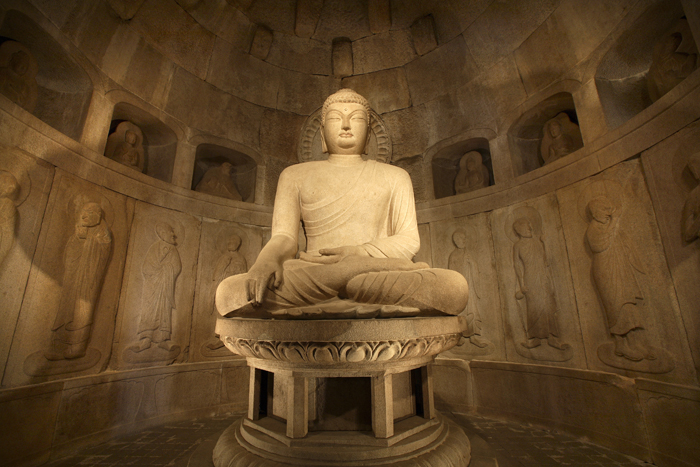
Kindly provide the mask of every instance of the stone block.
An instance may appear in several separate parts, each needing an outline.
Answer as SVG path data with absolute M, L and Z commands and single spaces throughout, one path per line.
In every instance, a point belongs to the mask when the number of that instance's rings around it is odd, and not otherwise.
M 250 378 L 249 377 L 250 368 L 241 360 L 240 365 L 234 366 L 224 366 L 222 373 L 222 383 L 221 404 L 227 403 L 238 404 L 244 410 L 248 404 L 248 395 Z
M 122 369 L 171 364 L 176 361 L 181 362 L 187 358 L 186 350 L 189 345 L 196 269 L 200 232 L 200 221 L 191 215 L 137 202 L 129 243 L 127 263 L 125 269 L 125 281 L 120 299 L 111 367 Z
M 498 291 L 499 285 L 495 263 L 493 241 L 488 217 L 485 213 L 471 216 L 431 222 L 431 239 L 433 262 L 433 267 L 455 270 L 465 277 L 469 286 L 469 300 L 461 316 L 465 317 L 468 327 L 466 342 L 460 346 L 454 347 L 443 355 L 470 360 L 475 358 L 491 360 L 495 359 L 506 360 L 500 299 Z
M 527 2 L 492 2 L 474 22 L 464 31 L 463 35 L 472 56 L 480 68 L 486 69 L 510 54 L 551 15 L 560 2 L 553 0 L 538 0 Z
M 39 465 L 49 461 L 49 451 L 52 445 L 58 409 L 60 403 L 62 383 L 54 383 L 34 387 L 0 391 L 0 456 L 5 464 L 12 465 L 28 464 Z
M 691 173 L 690 166 L 694 165 L 690 158 L 697 159 L 700 145 L 700 125 L 694 123 L 642 153 L 642 162 L 646 176 L 666 256 L 673 280 L 696 369 L 700 370 L 700 317 L 697 312 L 700 307 L 700 289 L 698 285 L 700 278 L 700 242 L 691 230 L 694 211 L 697 220 L 697 208 L 692 205 L 697 204 L 698 180 Z M 684 221 L 684 212 L 688 219 Z M 684 227 L 689 231 L 684 234 Z
M 645 377 L 669 382 L 688 383 L 695 380 L 689 348 L 675 295 L 667 292 L 673 287 L 648 191 L 638 159 L 618 164 L 600 174 L 557 191 L 557 195 L 581 324 L 589 369 Z
M 477 75 L 477 69 L 473 60 L 470 55 L 463 38 L 458 37 L 447 43 L 432 52 L 411 62 L 405 66 L 408 83 L 413 104 L 417 105 L 434 99 L 438 96 L 446 93 L 472 80 Z
M 435 34 L 438 44 L 445 43 L 460 34 L 470 22 L 474 20 L 478 15 L 491 1 L 487 0 L 479 0 L 471 2 L 466 2 L 459 0 L 443 0 L 439 2 L 427 2 L 420 0 L 401 0 L 400 5 L 394 1 L 395 6 L 392 10 L 392 26 L 393 30 L 402 29 L 408 29 L 418 19 L 431 15 L 434 19 Z
M 354 41 L 370 35 L 369 26 L 369 21 L 367 11 L 367 2 L 348 2 L 340 0 L 324 0 L 324 5 L 314 33 L 313 38 L 324 43 L 331 43 L 335 38 L 344 37 Z
M 373 34 L 382 33 L 388 31 L 391 27 L 391 4 L 390 0 L 369 0 L 368 5 L 368 14 L 370 30 Z
M 227 42 L 217 38 L 207 81 L 222 90 L 246 101 L 265 107 L 273 108 L 276 106 L 278 89 L 280 85 L 281 70 L 277 67 L 260 60 L 247 53 L 240 52 Z
M 254 263 L 262 247 L 262 234 L 261 229 L 228 222 L 205 219 L 202 224 L 197 271 L 196 293 L 194 306 L 190 348 L 190 361 L 204 361 L 214 358 L 234 358 L 234 354 L 226 348 L 214 332 L 216 320 L 219 316 L 214 304 L 216 288 L 221 281 L 230 275 L 245 273 Z
M 239 8 L 253 22 L 259 25 L 264 25 L 271 30 L 283 32 L 289 34 L 294 34 L 295 18 L 296 0 L 227 0 L 227 1 L 239 4 Z
M 132 92 L 143 99 L 147 102 L 153 102 L 161 97 L 171 78 L 175 67 L 173 63 L 156 50 L 150 45 L 144 41 L 140 40 L 132 55 L 125 73 L 119 82 Z
M 637 388 L 641 406 L 646 423 L 649 446 L 654 464 L 663 467 L 680 465 L 691 466 L 700 464 L 700 448 L 695 440 L 700 439 L 700 390 L 696 387 L 672 385 L 646 380 L 637 380 Z
M 266 109 L 263 115 L 260 132 L 262 136 L 260 141 L 261 147 L 261 152 L 266 158 L 271 157 L 284 160 L 290 162 L 298 162 L 297 153 L 296 149 L 299 143 L 301 130 L 306 118 L 303 116 L 279 110 L 270 109 Z
M 162 375 L 156 378 L 154 386 L 156 411 L 158 415 L 164 415 L 210 408 L 218 405 L 220 400 L 221 380 L 220 370 L 207 370 L 201 369 L 192 371 L 184 371 L 168 375 Z
M 216 36 L 201 26 L 186 12 L 174 2 L 167 0 L 146 0 L 131 22 L 144 36 L 151 43 L 167 57 L 200 78 L 205 79 Z M 163 22 L 162 18 L 169 18 Z
M 62 444 L 78 438 L 114 429 L 134 422 L 143 400 L 145 386 L 143 382 L 138 380 L 124 380 L 90 385 L 80 387 L 66 388 L 62 394 L 56 425 L 55 444 Z
M 342 81 L 342 87 L 351 88 L 363 96 L 369 101 L 371 108 L 381 115 L 390 112 L 407 108 L 411 106 L 411 98 L 404 68 L 400 67 L 387 70 L 344 78 Z
M 439 356 L 433 364 L 434 389 L 435 405 L 438 410 L 461 412 L 468 412 L 473 408 L 472 383 L 471 372 L 467 363 L 460 359 Z
M 265 26 L 259 24 L 255 32 L 250 50 L 250 55 L 264 61 L 266 59 L 272 44 L 273 39 L 273 35 L 271 30 Z
M 362 74 L 402 66 L 411 61 L 417 57 L 409 30 L 393 30 L 383 33 L 370 36 L 354 41 L 352 45 L 353 51 L 353 65 L 354 74 Z
M 330 93 L 334 82 L 331 77 L 311 75 L 289 71 L 283 71 L 279 91 L 277 103 L 277 108 L 284 111 L 295 113 L 301 115 L 309 115 L 313 112 L 321 107 L 326 98 Z
M 332 54 L 331 48 L 331 44 L 322 42 L 312 39 L 301 38 L 293 35 L 275 32 L 273 42 L 269 53 L 265 62 L 287 69 L 305 73 L 320 75 L 330 75 L 332 72 L 331 58 Z
M 567 252 L 556 197 L 552 194 L 491 212 L 491 221 L 498 273 L 499 290 L 504 310 L 506 349 L 509 361 L 585 368 L 586 361 L 578 315 L 567 257 Z
M 425 124 L 426 120 L 425 109 L 423 106 L 412 106 L 405 109 L 385 114 L 382 116 L 388 131 L 392 138 L 393 146 L 393 158 L 398 159 L 423 153 L 428 146 L 430 127 Z
M 482 362 L 470 362 L 474 392 L 474 404 L 477 412 L 492 416 L 496 415 L 548 426 L 560 427 L 573 434 L 586 437 L 594 443 L 600 444 L 644 460 L 649 460 L 643 416 L 632 381 L 621 376 L 570 369 L 508 363 Z
M 57 169 L 39 237 L 39 241 L 17 324 L 3 385 L 15 386 L 36 383 L 73 376 L 97 373 L 105 368 L 110 356 L 116 310 L 122 278 L 133 205 L 132 200 Z
M 315 31 L 321 12 L 323 5 L 323 0 L 297 0 L 296 4 L 295 25 L 295 34 L 300 37 L 311 38 Z
M 44 213 L 53 179 L 53 167 L 20 150 L 1 147 L 0 152 L 0 183 L 15 196 L 3 195 L 0 199 L 3 204 L 3 220 L 0 225 L 0 290 L 2 299 L 0 325 L 0 362 L 4 371 L 26 287 Z M 16 183 L 16 191 L 7 185 Z
M 60 30 L 75 43 L 79 45 L 81 51 L 94 63 L 100 63 L 105 52 L 108 48 L 115 33 L 120 26 L 121 20 L 116 17 L 106 2 L 81 2 L 70 13 Z M 142 3 L 142 0 L 131 1 L 127 0 L 121 1 L 115 0 L 114 4 L 120 3 L 129 4 Z
M 332 53 L 333 75 L 339 77 L 351 76 L 353 73 L 353 58 L 352 43 L 349 39 L 343 38 L 338 39 L 334 39 L 332 44 Z
M 413 22 L 410 28 L 414 46 L 418 55 L 424 55 L 437 47 L 437 40 L 435 32 L 435 23 L 432 15 L 427 15 Z
M 220 38 L 233 45 L 235 49 L 241 52 L 248 52 L 257 26 L 249 20 L 247 16 L 240 10 L 225 0 L 212 0 L 208 1 L 200 1 L 195 8 L 187 12 L 200 24 Z

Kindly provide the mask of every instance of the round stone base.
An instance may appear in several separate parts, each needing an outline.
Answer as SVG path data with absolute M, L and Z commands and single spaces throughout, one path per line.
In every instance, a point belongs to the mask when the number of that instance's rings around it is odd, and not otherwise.
M 214 449 L 213 460 L 216 467 L 256 466 L 260 467 L 275 466 L 379 466 L 466 467 L 470 460 L 470 445 L 467 437 L 457 424 L 438 415 L 436 419 L 394 437 L 386 439 L 378 439 L 365 432 L 311 432 L 305 438 L 293 439 L 279 436 L 273 428 L 243 419 L 237 421 L 223 432 Z

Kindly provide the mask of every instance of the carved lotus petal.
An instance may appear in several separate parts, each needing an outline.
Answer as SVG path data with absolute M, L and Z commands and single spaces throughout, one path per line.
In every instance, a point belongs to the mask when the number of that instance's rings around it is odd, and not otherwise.
M 354 343 L 346 353 L 346 360 L 350 362 L 358 362 L 368 360 L 371 355 L 371 349 L 368 344 L 364 343 L 358 344 L 360 345 Z
M 400 353 L 401 349 L 398 343 L 394 342 L 390 343 L 386 342 L 380 344 L 375 350 L 374 356 L 375 356 L 374 360 L 379 361 L 387 361 L 397 357 Z
M 419 357 L 426 353 L 427 344 L 424 339 L 419 339 L 414 341 L 408 342 L 405 346 L 402 353 L 402 357 L 406 358 L 410 358 Z
M 306 361 L 306 354 L 301 344 L 297 343 L 285 343 L 280 345 L 279 350 L 280 354 L 287 360 L 293 362 L 302 362 Z
M 258 342 L 255 347 L 256 352 L 261 358 L 268 359 L 278 359 L 278 355 L 274 348 L 272 344 L 267 342 Z
M 321 363 L 330 363 L 336 361 L 338 356 L 337 349 L 330 344 L 322 345 L 310 347 L 311 355 L 311 359 Z

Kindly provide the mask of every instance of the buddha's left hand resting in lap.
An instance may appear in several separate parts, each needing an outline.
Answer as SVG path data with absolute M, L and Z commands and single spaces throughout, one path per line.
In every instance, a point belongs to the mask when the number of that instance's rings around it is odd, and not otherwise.
M 215 295 L 218 312 L 226 316 L 294 318 L 351 317 L 377 317 L 458 314 L 467 306 L 468 286 L 462 274 L 449 270 L 431 268 L 425 263 L 413 263 L 412 259 L 420 247 L 412 185 L 408 173 L 401 168 L 361 158 L 369 139 L 370 108 L 365 98 L 349 89 L 343 89 L 330 96 L 323 105 L 321 132 L 323 151 L 329 153 L 328 160 L 302 163 L 286 168 L 280 176 L 274 206 L 271 237 L 248 272 L 230 277 L 221 282 Z M 307 250 L 296 259 L 300 219 L 303 223 L 307 239 Z

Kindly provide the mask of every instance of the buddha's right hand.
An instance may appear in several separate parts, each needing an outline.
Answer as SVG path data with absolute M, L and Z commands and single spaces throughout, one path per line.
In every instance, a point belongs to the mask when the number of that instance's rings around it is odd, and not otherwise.
M 247 295 L 248 300 L 252 302 L 252 304 L 256 306 L 262 303 L 267 288 L 272 284 L 274 288 L 278 288 L 282 284 L 283 272 L 282 265 L 276 262 L 268 261 L 270 262 L 257 262 L 251 268 L 248 273 L 248 279 L 246 283 Z

